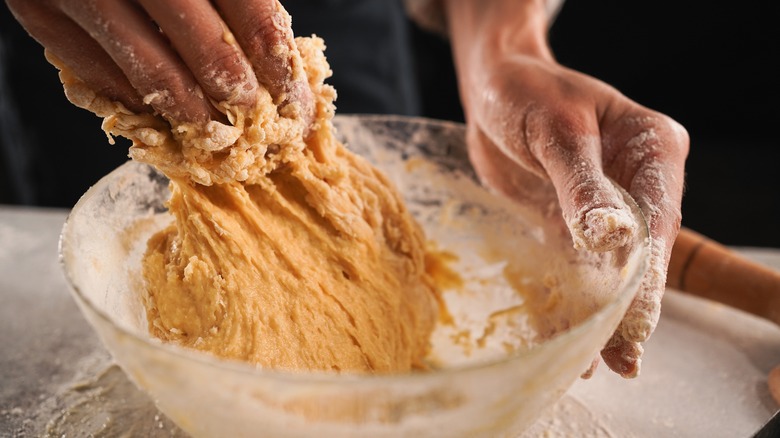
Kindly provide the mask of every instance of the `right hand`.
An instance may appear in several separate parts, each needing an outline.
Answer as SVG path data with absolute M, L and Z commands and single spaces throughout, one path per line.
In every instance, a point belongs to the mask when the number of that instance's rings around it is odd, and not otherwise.
M 314 111 L 314 100 L 301 66 L 293 64 L 290 53 L 295 49 L 290 17 L 277 0 L 136 0 L 6 0 L 10 10 L 30 34 L 89 87 L 103 97 L 119 102 L 135 113 L 159 113 L 168 121 L 203 123 L 211 119 L 225 120 L 212 102 L 223 102 L 248 107 L 254 106 L 258 87 L 265 86 L 279 106 L 296 104 L 304 118 L 310 120 Z

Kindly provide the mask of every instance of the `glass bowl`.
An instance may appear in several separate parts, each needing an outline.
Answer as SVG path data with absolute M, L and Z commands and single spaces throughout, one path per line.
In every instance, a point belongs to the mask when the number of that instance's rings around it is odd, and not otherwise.
M 632 299 L 647 268 L 649 239 L 644 221 L 632 200 L 621 190 L 642 226 L 632 242 L 621 249 L 604 253 L 574 250 L 551 186 L 539 179 L 533 206 L 518 205 L 482 187 L 468 161 L 462 124 L 395 116 L 338 116 L 334 123 L 347 146 L 383 170 L 397 186 L 445 266 L 442 299 L 446 305 L 432 339 L 431 370 L 403 374 L 375 375 L 281 372 L 223 360 L 152 338 L 147 330 L 140 263 L 148 238 L 171 221 L 164 204 L 168 196 L 167 179 L 147 165 L 129 161 L 102 179 L 83 196 L 69 215 L 61 234 L 60 257 L 75 300 L 116 361 L 136 385 L 151 396 L 161 411 L 192 436 L 360 437 L 433 436 L 515 436 L 531 425 L 540 413 L 555 402 L 588 367 L 614 331 Z

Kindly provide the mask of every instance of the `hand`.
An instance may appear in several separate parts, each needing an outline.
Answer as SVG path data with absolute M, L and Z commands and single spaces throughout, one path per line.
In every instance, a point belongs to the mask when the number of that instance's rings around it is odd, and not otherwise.
M 210 119 L 225 120 L 215 104 L 221 102 L 250 107 L 254 105 L 258 85 L 266 87 L 279 105 L 296 104 L 305 118 L 313 114 L 313 99 L 301 66 L 293 65 L 289 52 L 295 49 L 290 19 L 277 0 L 194 0 L 59 0 L 7 0 L 9 7 L 19 21 L 44 47 L 95 92 L 126 107 L 136 113 L 159 113 L 169 121 L 202 123 Z
M 658 320 L 670 251 L 680 225 L 680 204 L 683 182 L 683 167 L 688 141 L 685 131 L 669 118 L 636 104 L 601 82 L 553 63 L 539 63 L 535 58 L 519 57 L 491 67 L 491 75 L 480 99 L 472 101 L 470 123 L 470 155 L 477 170 L 485 182 L 511 196 L 524 197 L 522 185 L 507 175 L 528 170 L 551 180 L 557 191 L 565 220 L 577 246 L 598 251 L 610 250 L 620 246 L 633 231 L 633 222 L 627 208 L 605 176 L 612 178 L 635 198 L 648 221 L 653 242 L 650 269 L 619 329 L 601 353 L 609 367 L 626 377 L 638 374 L 641 343 L 648 339 Z
M 609 367 L 626 378 L 638 375 L 642 350 L 640 343 L 648 339 L 658 321 L 670 251 L 680 226 L 680 206 L 683 186 L 684 166 L 689 141 L 686 131 L 670 118 L 633 102 L 605 83 L 566 68 L 555 62 L 545 42 L 546 16 L 538 1 L 492 1 L 476 9 L 469 0 L 451 0 L 447 3 L 449 19 L 468 127 L 470 156 L 477 171 L 485 183 L 513 197 L 527 200 L 533 194 L 523 193 L 522 179 L 535 176 L 549 178 L 556 190 L 564 217 L 576 246 L 598 251 L 606 251 L 622 245 L 633 231 L 634 224 L 626 206 L 607 179 L 612 178 L 632 195 L 646 216 L 652 237 L 651 266 L 635 298 L 616 333 L 602 351 L 602 357 Z

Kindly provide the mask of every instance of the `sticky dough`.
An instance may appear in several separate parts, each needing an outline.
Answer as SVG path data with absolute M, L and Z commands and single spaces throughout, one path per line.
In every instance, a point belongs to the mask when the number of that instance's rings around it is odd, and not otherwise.
M 148 289 L 145 299 L 150 332 L 156 337 L 225 357 L 277 369 L 400 372 L 422 366 L 437 313 L 435 290 L 425 272 L 424 234 L 404 206 L 399 194 L 379 171 L 344 147 L 333 135 L 334 90 L 323 82 L 330 72 L 324 57 L 322 41 L 316 38 L 298 38 L 290 55 L 297 74 L 305 74 L 316 100 L 316 118 L 308 133 L 296 108 L 280 110 L 266 90 L 259 89 L 257 107 L 248 110 L 220 103 L 232 124 L 170 125 L 154 115 L 134 115 L 118 104 L 99 98 L 65 70 L 60 73 L 71 100 L 103 116 L 105 131 L 132 139 L 131 158 L 157 166 L 171 179 L 169 208 L 175 222 L 150 240 L 142 266 Z

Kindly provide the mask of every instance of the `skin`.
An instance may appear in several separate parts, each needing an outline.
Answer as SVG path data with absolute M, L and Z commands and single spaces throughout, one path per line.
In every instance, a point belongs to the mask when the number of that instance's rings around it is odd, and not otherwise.
M 531 202 L 534 194 L 524 193 L 523 182 L 530 178 L 547 178 L 554 184 L 566 221 L 573 233 L 587 223 L 590 211 L 624 211 L 627 206 L 616 196 L 606 176 L 611 178 L 633 195 L 646 217 L 653 240 L 651 268 L 621 325 L 600 355 L 611 369 L 625 377 L 638 376 L 643 342 L 649 338 L 657 323 L 671 249 L 680 227 L 684 169 L 689 146 L 688 134 L 682 126 L 667 116 L 633 102 L 610 86 L 596 79 L 566 68 L 556 62 L 546 40 L 549 25 L 544 0 L 445 0 L 445 5 L 467 123 L 470 156 L 475 167 L 485 183 L 520 201 Z M 600 251 L 612 249 L 624 241 L 595 233 L 582 242 L 586 248 Z
M 657 322 L 671 247 L 679 229 L 684 167 L 689 142 L 687 132 L 672 119 L 629 100 L 609 85 L 557 64 L 546 41 L 548 22 L 543 0 L 444 0 L 467 122 L 469 151 L 473 164 L 485 183 L 522 202 L 533 202 L 533 194 L 522 190 L 528 178 L 548 178 L 556 188 L 566 221 L 575 235 L 582 230 L 591 230 L 579 244 L 593 250 L 606 251 L 622 244 L 630 231 L 626 226 L 610 233 L 600 232 L 593 220 L 599 213 L 624 211 L 628 209 L 613 191 L 607 178 L 612 178 L 634 196 L 648 219 L 654 243 L 653 266 L 619 329 L 601 353 L 609 368 L 628 378 L 638 374 L 642 344 L 651 334 Z M 280 105 L 297 104 L 305 115 L 313 116 L 313 98 L 304 78 L 293 78 L 294 67 L 283 49 L 294 47 L 290 19 L 276 0 L 5 0 L 17 19 L 43 46 L 97 92 L 124 105 L 133 112 L 156 112 L 172 122 L 199 122 L 226 119 L 211 102 L 225 101 L 250 107 L 254 102 L 254 91 L 260 84 L 268 89 Z
M 277 47 L 295 47 L 289 17 L 276 0 L 214 0 L 168 0 L 164 2 L 150 0 L 6 0 L 10 10 L 33 37 L 98 93 L 121 103 L 134 112 L 157 112 L 170 121 L 197 122 L 223 118 L 211 103 L 225 101 L 250 107 L 254 102 L 255 90 L 262 83 L 281 104 L 298 103 L 305 114 L 313 115 L 313 99 L 304 79 L 293 80 L 291 58 L 278 53 Z M 227 29 L 235 39 L 235 44 L 225 37 Z

